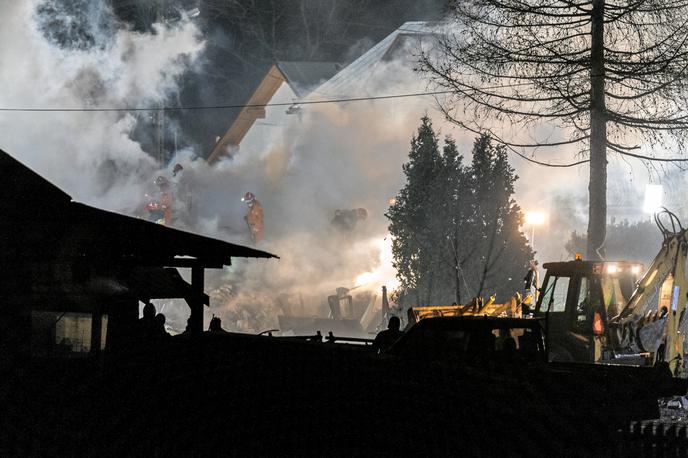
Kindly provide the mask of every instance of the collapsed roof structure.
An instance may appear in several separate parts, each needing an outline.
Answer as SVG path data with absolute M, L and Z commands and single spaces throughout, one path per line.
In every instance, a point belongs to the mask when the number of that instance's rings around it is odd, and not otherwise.
M 209 155 L 207 161 L 212 164 L 238 147 L 257 120 L 266 118 L 267 112 L 265 105 L 272 103 L 289 103 L 307 96 L 313 89 L 336 73 L 341 69 L 341 65 L 333 62 L 316 62 L 280 61 L 271 65 L 253 92 L 243 108 L 231 110 L 228 117 L 229 127 L 223 136 L 219 138 Z M 286 89 L 285 93 L 276 97 L 277 92 L 282 88 Z M 289 107 L 282 106 L 278 108 L 283 112 Z
M 413 63 L 421 49 L 428 39 L 437 33 L 440 27 L 439 23 L 422 21 L 410 21 L 405 23 L 335 75 L 311 91 L 307 98 L 315 100 L 319 98 L 336 99 L 355 97 L 366 95 L 381 95 L 366 92 L 370 87 L 365 83 L 375 80 L 384 69 L 384 64 L 395 59 L 401 59 Z M 378 90 L 379 84 L 371 85 Z
M 270 67 L 243 107 L 227 110 L 230 126 L 223 136 L 218 139 L 207 159 L 210 164 L 217 162 L 220 158 L 232 155 L 249 134 L 261 124 L 259 120 L 264 120 L 263 124 L 269 126 L 279 126 L 284 124 L 284 114 L 294 114 L 299 112 L 299 102 L 377 95 L 369 92 L 370 87 L 378 89 L 380 84 L 378 80 L 385 70 L 384 64 L 396 59 L 408 61 L 411 66 L 426 39 L 438 33 L 440 23 L 420 21 L 413 21 L 405 23 L 347 66 L 331 62 L 277 62 Z M 255 138 L 267 143 L 265 139 L 271 137 L 263 132 L 256 132 Z M 390 83 L 385 76 L 385 83 Z

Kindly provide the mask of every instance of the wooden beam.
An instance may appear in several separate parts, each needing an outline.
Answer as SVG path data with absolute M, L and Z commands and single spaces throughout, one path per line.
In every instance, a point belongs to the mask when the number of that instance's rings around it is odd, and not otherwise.
M 208 158 L 207 162 L 211 164 L 215 162 L 227 153 L 228 147 L 238 147 L 243 139 L 257 119 L 262 119 L 266 117 L 265 107 L 254 105 L 263 105 L 268 104 L 274 95 L 286 79 L 277 66 L 273 64 L 270 69 L 246 104 L 227 131 L 215 145 Z
M 142 259 L 128 259 L 121 263 L 131 267 L 139 266 L 146 267 L 164 267 L 187 268 L 192 268 L 197 267 L 219 269 L 231 265 L 231 258 L 225 259 L 208 259 L 186 258 L 165 258 L 153 259 L 146 258 Z

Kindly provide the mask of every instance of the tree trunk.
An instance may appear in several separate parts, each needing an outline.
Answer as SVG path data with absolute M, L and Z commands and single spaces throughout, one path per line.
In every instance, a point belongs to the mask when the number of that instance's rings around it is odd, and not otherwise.
M 489 241 L 488 250 L 486 254 L 485 261 L 481 275 L 482 275 L 479 284 L 477 296 L 481 296 L 486 282 L 487 275 L 491 268 L 491 264 L 490 259 L 493 252 L 500 212 L 498 207 L 495 212 L 495 216 L 492 222 L 492 229 Z
M 425 301 L 422 305 L 426 306 L 431 304 L 432 292 L 432 290 L 434 286 L 434 280 L 435 274 L 430 274 L 426 293 L 426 297 Z
M 605 100 L 604 19 L 605 0 L 593 0 L 591 35 L 591 89 L 590 124 L 589 203 L 589 219 L 587 235 L 587 258 L 591 260 L 601 259 L 604 255 L 604 245 L 606 237 L 606 220 L 607 200 L 606 196 L 607 180 L 606 129 L 607 122 Z
M 455 228 L 453 240 L 451 240 L 454 262 L 455 299 L 456 304 L 461 304 L 461 287 L 460 283 L 461 275 L 461 267 L 458 250 L 458 234 Z

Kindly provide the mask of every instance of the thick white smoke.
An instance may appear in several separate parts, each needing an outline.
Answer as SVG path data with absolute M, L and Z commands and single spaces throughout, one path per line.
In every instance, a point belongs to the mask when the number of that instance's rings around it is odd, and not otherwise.
M 391 199 L 405 183 L 401 165 L 407 161 L 411 137 L 416 131 L 423 115 L 429 114 L 441 138 L 448 134 L 454 136 L 468 163 L 475 135 L 446 122 L 435 108 L 436 101 L 431 97 L 408 98 L 305 106 L 301 115 L 288 117 L 280 135 L 274 135 L 256 145 L 244 144 L 236 155 L 203 172 L 204 181 L 195 183 L 203 190 L 203 205 L 214 210 L 219 221 L 225 220 L 232 229 L 242 228 L 245 208 L 239 199 L 246 190 L 254 192 L 265 208 L 266 237 L 260 247 L 282 256 L 278 263 L 243 262 L 223 278 L 236 286 L 235 295 L 223 301 L 224 309 L 214 309 L 214 313 L 245 323 L 252 321 L 240 318 L 246 309 L 259 304 L 268 308 L 265 321 L 258 321 L 260 328 L 248 326 L 244 329 L 255 331 L 276 327 L 276 315 L 283 311 L 275 305 L 275 298 L 284 293 L 295 301 L 301 296 L 307 308 L 302 314 L 326 314 L 325 298 L 339 287 L 361 286 L 355 292 L 368 291 L 379 294 L 382 284 L 392 289 L 397 284 L 389 250 L 388 221 L 384 215 Z M 412 47 L 403 58 L 375 63 L 373 76 L 367 74 L 345 86 L 346 97 L 423 92 L 428 86 L 413 70 Z M 535 209 L 542 203 L 546 186 L 551 185 L 552 194 L 577 188 L 583 193 L 586 187 L 583 167 L 572 171 L 580 180 L 571 180 L 571 170 L 537 169 L 521 159 L 512 162 L 523 177 L 518 183 L 518 201 L 526 200 L 525 210 Z M 366 207 L 369 216 L 351 236 L 342 236 L 330 224 L 335 209 Z M 561 251 L 567 233 L 558 235 L 557 250 Z M 343 95 L 322 93 L 315 96 L 325 99 Z M 540 234 L 544 243 L 549 239 Z M 578 221 L 573 216 L 566 221 Z
M 326 314 L 326 298 L 338 287 L 359 287 L 354 293 L 366 291 L 379 295 L 383 283 L 393 289 L 396 282 L 389 255 L 387 233 L 388 221 L 384 215 L 391 199 L 405 183 L 401 167 L 407 159 L 411 138 L 426 112 L 437 118 L 437 113 L 431 110 L 433 98 L 419 99 L 372 101 L 306 106 L 300 115 L 288 116 L 283 127 L 275 127 L 280 133 L 258 144 L 243 143 L 238 153 L 211 168 L 199 165 L 192 169 L 204 178 L 194 181 L 195 193 L 203 206 L 204 220 L 217 224 L 217 229 L 237 236 L 245 243 L 249 243 L 243 219 L 247 207 L 239 199 L 247 190 L 255 193 L 265 210 L 265 240 L 258 247 L 277 254 L 282 258 L 277 262 L 238 261 L 237 266 L 224 274 L 224 279 L 235 286 L 235 295 L 224 303 L 227 310 L 215 309 L 210 312 L 235 319 L 247 307 L 260 305 L 270 310 L 268 321 L 260 323 L 261 329 L 250 328 L 245 330 L 258 331 L 276 326 L 276 315 L 283 312 L 275 304 L 277 296 L 286 295 L 297 303 L 301 297 L 306 308 L 300 312 L 305 315 Z M 379 78 L 367 81 L 364 89 L 374 94 L 421 91 L 424 84 L 406 63 L 394 61 L 379 65 Z M 341 234 L 331 224 L 336 209 L 366 208 L 368 215 L 351 234 Z M 444 134 L 455 129 L 438 118 L 435 125 Z M 384 75 L 395 75 L 393 83 Z M 354 84 L 350 89 L 355 96 L 357 89 Z M 284 111 L 286 107 L 273 108 Z
M 106 8 L 87 7 L 91 2 L 85 2 L 79 24 L 55 2 L 1 0 L 0 7 L 3 26 L 0 30 L 0 67 L 0 106 L 7 108 L 53 108 L 157 106 L 176 86 L 176 80 L 199 55 L 205 46 L 194 23 L 184 20 L 169 26 L 156 25 L 155 33 L 136 33 L 113 21 Z M 129 135 L 137 122 L 136 116 L 127 112 L 49 113 L 0 112 L 0 147 L 68 192 L 74 199 L 109 209 L 130 212 L 139 204 L 144 188 L 158 166 Z M 82 33 L 63 36 L 70 27 L 82 28 Z M 56 6 L 49 11 L 42 10 L 47 6 Z

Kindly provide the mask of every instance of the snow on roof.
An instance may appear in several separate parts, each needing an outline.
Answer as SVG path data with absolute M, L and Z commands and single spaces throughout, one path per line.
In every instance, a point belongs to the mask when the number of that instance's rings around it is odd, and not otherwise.
M 357 59 L 327 81 L 312 91 L 312 96 L 316 97 L 335 98 L 350 97 L 361 85 L 362 78 L 368 78 L 375 73 L 376 68 L 383 62 L 390 59 L 395 51 L 405 44 L 409 38 L 419 40 L 423 37 L 427 37 L 437 32 L 439 23 L 435 22 L 414 21 L 405 23 Z M 416 44 L 420 44 L 420 40 Z
M 278 61 L 276 64 L 286 81 L 298 97 L 304 97 L 314 88 L 326 81 L 342 69 L 342 65 L 335 62 L 319 62 L 297 61 Z

